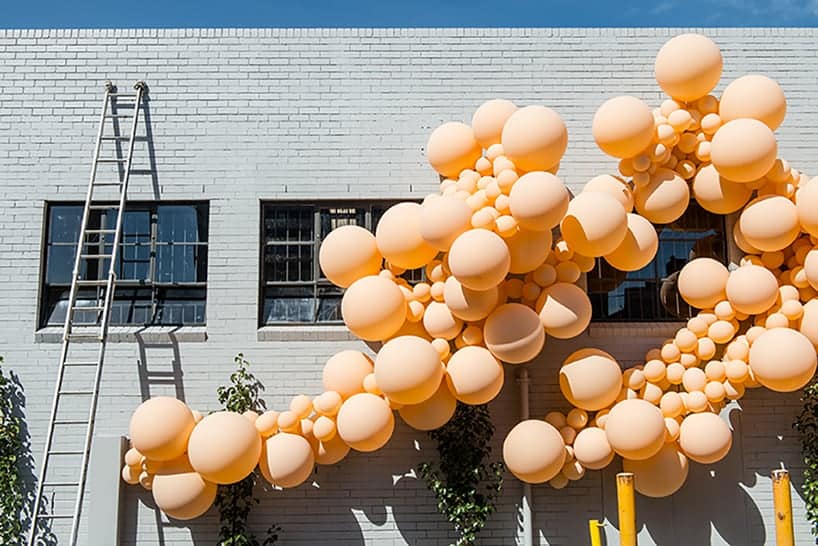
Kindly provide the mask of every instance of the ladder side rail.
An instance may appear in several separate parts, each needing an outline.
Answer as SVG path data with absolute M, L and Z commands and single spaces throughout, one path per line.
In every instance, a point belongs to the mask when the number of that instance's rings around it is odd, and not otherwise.
M 106 112 L 109 102 L 112 89 L 111 85 L 106 85 L 106 91 L 104 96 L 102 113 L 100 118 L 92 166 L 80 230 L 76 253 L 68 304 L 62 338 L 62 344 L 57 377 L 55 384 L 45 445 L 40 463 L 40 470 L 28 536 L 28 546 L 34 546 L 37 537 L 38 521 L 42 504 L 42 499 L 48 466 L 49 454 L 53 440 L 54 427 L 59 401 L 59 395 L 64 377 L 65 363 L 68 353 L 70 328 L 73 317 L 73 309 L 77 294 L 77 280 L 79 275 L 84 245 L 85 232 L 90 216 L 90 205 L 93 194 L 93 184 L 96 174 L 97 160 L 99 156 Z

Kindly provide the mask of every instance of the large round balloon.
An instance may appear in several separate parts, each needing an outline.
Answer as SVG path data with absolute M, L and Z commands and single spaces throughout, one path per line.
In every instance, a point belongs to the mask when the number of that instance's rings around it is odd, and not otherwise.
M 750 348 L 749 363 L 756 380 L 764 386 L 772 390 L 782 392 L 791 392 L 802 388 L 815 376 L 817 361 L 815 348 L 810 340 L 801 332 L 787 328 L 773 328 L 762 333 L 753 343 Z
M 689 203 L 689 188 L 687 182 L 675 171 L 665 168 L 659 168 L 650 178 L 649 182 L 645 185 L 636 187 L 634 191 L 635 209 L 645 218 L 656 224 L 665 224 L 673 222 L 683 215 Z
M 445 303 L 453 315 L 467 321 L 477 321 L 486 318 L 498 303 L 499 295 L 497 286 L 481 291 L 473 290 L 464 286 L 454 277 L 450 277 L 445 280 L 443 295 Z
M 487 348 L 499 359 L 507 363 L 516 364 L 526 362 L 533 359 L 540 353 L 545 342 L 545 332 L 538 316 L 531 308 L 519 303 L 508 303 L 498 307 L 487 318 L 484 327 L 484 340 Z
M 511 259 L 508 247 L 505 242 L 499 235 L 484 229 L 472 229 L 458 236 L 452 245 L 448 257 L 448 261 L 451 272 L 463 286 L 480 291 L 488 290 L 499 285 L 505 278 L 509 271 Z
M 772 130 L 777 129 L 783 121 L 786 113 L 786 100 L 782 89 L 775 81 L 765 76 L 757 74 L 751 74 L 740 77 L 729 84 L 725 89 L 719 103 L 719 115 L 723 122 L 741 118 L 752 118 L 763 122 Z
M 434 130 L 430 136 L 426 148 L 428 161 L 436 171 L 446 177 L 457 179 L 461 171 L 472 168 L 477 160 L 481 157 L 481 148 L 471 127 L 465 124 L 457 122 L 445 123 Z
M 454 315 L 446 304 L 441 302 L 432 301 L 427 306 L 423 315 L 423 326 L 432 338 L 441 338 L 449 340 L 454 339 L 461 331 L 463 327 L 463 321 Z
M 818 237 L 818 176 L 805 183 L 800 186 L 796 194 L 796 199 L 799 221 L 804 231 L 815 237 Z
M 657 55 L 655 63 L 655 76 L 658 84 L 672 98 L 685 102 L 693 101 L 705 96 L 715 87 L 721 76 L 723 63 L 721 53 L 718 47 L 712 40 L 700 34 L 683 34 L 673 38 L 664 44 Z
M 729 273 L 726 285 L 726 297 L 735 311 L 749 315 L 755 315 L 767 311 L 776 301 L 778 294 L 778 283 L 773 273 L 762 266 L 754 265 L 745 265 Z
M 680 295 L 688 304 L 699 309 L 711 308 L 726 298 L 726 286 L 730 273 L 723 264 L 714 259 L 706 257 L 701 257 L 690 261 L 682 268 L 677 278 L 677 287 Z
M 283 488 L 289 488 L 296 487 L 308 479 L 313 470 L 315 459 L 312 447 L 307 439 L 300 435 L 289 433 L 278 433 L 265 440 L 259 462 L 259 469 L 266 480 L 273 484 Z
M 535 231 L 543 231 L 550 230 L 559 224 L 569 205 L 570 196 L 567 189 L 561 180 L 553 174 L 540 171 L 525 173 L 514 184 L 509 195 L 509 203 L 511 214 L 521 227 Z
M 233 412 L 223 411 L 208 415 L 194 427 L 188 443 L 188 454 L 192 467 L 206 479 L 218 484 L 230 484 L 240 481 L 252 472 L 258 462 L 262 447 L 261 437 L 254 424 L 240 414 Z
M 369 341 L 377 341 L 389 338 L 398 331 L 405 321 L 407 304 L 403 293 L 395 282 L 387 278 L 377 275 L 361 278 L 348 287 L 342 299 L 341 312 L 344 322 L 351 332 L 360 338 Z
M 382 398 L 376 395 L 368 393 L 361 393 L 353 396 L 344 402 L 339 411 L 337 419 L 337 428 L 338 434 L 343 441 L 353 449 L 364 452 L 374 451 L 386 444 L 391 437 L 394 429 L 394 416 L 387 402 Z
M 417 430 L 427 431 L 436 429 L 447 423 L 455 413 L 457 401 L 449 389 L 447 382 L 442 381 L 436 393 L 428 399 L 418 404 L 412 405 L 405 405 L 398 410 L 401 417 L 408 425 Z
M 461 234 L 471 228 L 471 219 L 473 212 L 463 199 L 455 196 L 442 196 L 435 199 L 428 200 L 422 204 L 420 215 L 420 235 L 426 242 L 434 248 L 441 251 L 448 251 L 455 239 Z
M 513 274 L 523 274 L 531 272 L 544 263 L 551 249 L 552 239 L 551 231 L 533 231 L 525 229 L 521 229 L 514 235 L 506 239 L 510 257 L 509 272 Z
M 615 454 L 608 441 L 605 431 L 597 427 L 592 426 L 580 430 L 573 442 L 574 457 L 586 468 L 592 470 L 599 470 L 607 466 L 613 459 Z
M 504 440 L 503 449 L 503 458 L 507 468 L 519 479 L 528 483 L 543 483 L 553 478 L 559 474 L 564 464 L 566 456 L 565 444 L 563 438 L 558 430 L 550 424 L 544 421 L 532 419 L 520 422 L 512 429 Z
M 664 418 L 660 409 L 651 403 L 641 399 L 635 398 L 621 401 L 614 405 L 607 417 L 605 429 L 608 440 L 615 451 L 626 459 L 641 460 L 649 458 L 656 454 L 665 443 L 665 425 Z
M 536 309 L 543 327 L 548 334 L 554 337 L 562 339 L 569 339 L 575 337 L 584 331 L 590 323 L 592 312 L 591 302 L 586 292 L 576 285 L 570 283 L 558 282 L 543 290 L 536 303 Z
M 499 394 L 504 382 L 504 372 L 501 364 L 488 349 L 480 346 L 466 346 L 456 351 L 450 358 L 447 364 L 447 371 L 446 380 L 448 387 L 456 399 L 464 403 L 472 405 L 485 404 L 492 400 Z
M 528 106 L 517 110 L 507 119 L 502 132 L 501 141 L 505 154 L 515 165 L 520 171 L 547 171 L 558 165 L 567 147 L 568 137 L 564 122 L 554 110 L 543 106 Z
M 747 185 L 731 181 L 721 176 L 712 163 L 702 167 L 695 176 L 692 186 L 692 191 L 697 203 L 706 210 L 718 214 L 729 214 L 740 210 L 747 202 L 752 194 L 752 190 Z
M 597 109 L 592 122 L 592 133 L 597 144 L 605 153 L 618 158 L 629 158 L 635 156 L 644 150 L 652 141 L 654 134 L 654 119 L 650 108 L 640 99 L 630 96 L 620 96 L 608 100 Z
M 788 198 L 778 195 L 766 195 L 755 199 L 746 206 L 739 217 L 739 229 L 748 243 L 762 251 L 769 252 L 781 250 L 791 245 L 800 234 L 800 227 L 796 205 Z
M 378 387 L 393 401 L 403 404 L 417 404 L 431 397 L 437 390 L 443 376 L 443 367 L 438 353 L 429 341 L 416 336 L 401 336 L 386 342 L 376 356 L 374 370 L 375 377 Z
M 663 445 L 659 452 L 647 459 L 641 460 L 634 460 L 624 459 L 623 464 L 623 471 L 634 473 L 634 488 L 641 494 L 649 497 L 658 498 L 670 496 L 681 488 L 687 479 L 689 465 L 687 457 L 677 449 L 675 442 Z
M 326 363 L 323 370 L 323 386 L 326 391 L 335 391 L 345 399 L 364 391 L 362 385 L 365 377 L 374 371 L 373 361 L 366 355 L 358 351 L 346 350 L 335 354 Z
M 181 455 L 186 451 L 188 439 L 195 425 L 194 417 L 190 409 L 182 402 L 172 397 L 154 397 L 143 402 L 133 413 L 130 423 L 130 435 L 132 446 L 149 459 L 160 461 L 171 460 Z
M 158 474 L 154 476 L 151 488 L 153 498 L 158 508 L 171 518 L 179 520 L 188 520 L 196 518 L 204 514 L 212 505 L 215 500 L 217 492 L 216 484 L 205 479 L 198 472 L 192 471 L 179 472 L 181 473 Z
M 367 230 L 361 227 L 353 225 L 346 225 L 338 228 L 329 233 L 322 242 L 319 253 L 319 264 L 326 278 L 336 285 L 345 288 L 357 280 L 366 276 L 379 274 L 382 262 L 382 257 L 377 247 L 375 236 Z
M 588 181 L 583 188 L 582 192 L 601 192 L 609 194 L 621 203 L 626 213 L 632 212 L 634 205 L 634 199 L 632 191 L 628 183 L 617 176 L 605 174 L 597 176 Z
M 421 231 L 422 205 L 412 202 L 401 202 L 391 207 L 383 214 L 378 223 L 375 234 L 378 249 L 385 259 L 392 265 L 407 269 L 417 268 L 425 265 L 437 255 L 438 249 L 431 245 L 422 236 Z
M 559 373 L 559 379 L 561 392 L 570 403 L 579 408 L 590 411 L 597 411 L 607 407 L 616 401 L 622 386 L 622 374 L 620 366 L 613 356 L 599 349 L 588 348 L 575 351 L 565 359 Z
M 743 183 L 752 182 L 764 176 L 774 165 L 777 153 L 777 144 L 774 134 L 763 122 L 753 119 L 742 118 L 731 121 L 721 126 L 714 136 L 711 142 L 711 159 L 712 163 L 721 175 L 730 180 Z
M 472 126 L 476 140 L 483 148 L 487 148 L 494 144 L 500 143 L 502 131 L 505 124 L 509 117 L 517 110 L 517 106 L 511 101 L 504 99 L 493 99 L 482 104 L 475 112 L 472 119 Z
M 564 239 L 575 251 L 585 256 L 594 257 L 602 256 L 615 250 L 623 240 L 627 232 L 627 215 L 620 203 L 613 197 L 606 193 L 598 192 L 588 192 L 580 194 L 570 201 L 567 211 L 561 222 L 561 232 Z
M 703 464 L 713 464 L 726 456 L 732 444 L 732 435 L 727 423 L 716 414 L 707 412 L 689 414 L 682 422 L 680 429 L 679 443 L 682 450 L 690 459 Z
M 655 256 L 658 249 L 658 236 L 655 228 L 649 220 L 637 214 L 627 213 L 627 231 L 624 239 L 614 251 L 605 255 L 604 259 L 616 269 L 622 271 L 638 271 L 650 263 Z

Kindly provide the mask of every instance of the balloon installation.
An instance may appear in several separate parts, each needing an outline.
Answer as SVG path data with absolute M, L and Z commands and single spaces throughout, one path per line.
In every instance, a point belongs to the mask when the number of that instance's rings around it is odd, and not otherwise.
M 520 107 L 505 99 L 490 100 L 477 109 L 470 123 L 448 122 L 433 131 L 427 145 L 428 162 L 442 177 L 439 190 L 418 203 L 400 203 L 386 211 L 373 234 L 357 226 L 338 227 L 321 245 L 319 263 L 328 280 L 345 289 L 340 311 L 349 330 L 363 340 L 383 343 L 374 360 L 362 352 L 347 349 L 330 358 L 323 371 L 324 392 L 313 398 L 297 395 L 287 409 L 246 416 L 223 411 L 203 417 L 175 398 L 147 399 L 133 414 L 122 479 L 152 490 L 156 505 L 173 519 L 190 519 L 203 514 L 214 501 L 217 485 L 240 481 L 258 466 L 265 479 L 282 488 L 296 487 L 309 478 L 314 466 L 338 463 L 351 451 L 372 452 L 387 444 L 395 428 L 395 411 L 412 428 L 429 431 L 447 423 L 457 403 L 486 404 L 502 390 L 505 367 L 529 362 L 540 354 L 548 337 L 567 339 L 580 335 L 591 322 L 591 301 L 577 281 L 602 258 L 619 271 L 637 271 L 655 258 L 658 245 L 656 225 L 675 222 L 693 200 L 712 214 L 739 214 L 732 236 L 745 256 L 733 271 L 711 258 L 694 258 L 677 275 L 679 295 L 699 311 L 676 335 L 645 355 L 644 363 L 624 371 L 614 356 L 595 348 L 580 349 L 565 359 L 558 372 L 560 390 L 573 409 L 518 423 L 504 440 L 503 456 L 508 469 L 521 480 L 561 488 L 621 456 L 640 493 L 652 497 L 670 496 L 684 484 L 691 461 L 708 465 L 722 459 L 731 448 L 732 432 L 718 413 L 728 401 L 740 399 L 749 387 L 785 392 L 801 389 L 815 374 L 818 339 L 818 178 L 811 179 L 778 157 L 775 131 L 785 118 L 786 100 L 778 83 L 762 75 L 746 75 L 728 84 L 720 98 L 711 93 L 722 75 L 722 56 L 717 44 L 701 34 L 685 34 L 669 39 L 656 56 L 654 76 L 668 98 L 657 109 L 630 95 L 603 102 L 593 118 L 592 135 L 602 151 L 618 160 L 618 173 L 597 175 L 573 199 L 557 173 L 569 139 L 565 125 L 556 111 L 540 105 Z M 400 275 L 414 268 L 425 268 L 426 281 L 412 285 Z

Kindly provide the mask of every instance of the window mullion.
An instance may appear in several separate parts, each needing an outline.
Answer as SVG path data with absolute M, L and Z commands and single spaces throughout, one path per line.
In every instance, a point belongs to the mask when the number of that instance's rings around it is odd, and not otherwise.
M 320 277 L 320 267 L 318 258 L 319 254 L 321 238 L 321 212 L 320 208 L 316 206 L 314 210 L 314 241 L 312 265 L 313 267 L 313 309 L 312 322 L 317 324 L 318 320 L 319 303 L 318 280 Z

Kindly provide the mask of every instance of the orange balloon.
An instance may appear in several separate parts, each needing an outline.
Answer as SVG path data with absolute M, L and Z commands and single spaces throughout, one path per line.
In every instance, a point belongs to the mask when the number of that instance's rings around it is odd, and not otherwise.
M 255 425 L 238 413 L 221 411 L 209 415 L 197 424 L 190 436 L 187 447 L 190 463 L 194 469 L 209 481 L 219 484 L 230 484 L 240 481 L 250 474 L 258 462 L 262 447 L 261 437 Z
M 550 231 L 532 231 L 525 229 L 519 229 L 516 234 L 506 239 L 510 257 L 509 272 L 513 274 L 523 274 L 531 272 L 544 263 L 550 252 L 552 243 L 552 236 Z
M 133 447 L 146 457 L 153 460 L 160 461 L 171 460 L 181 455 L 186 451 L 188 439 L 195 426 L 194 418 L 192 412 L 183 402 L 171 397 L 154 397 L 142 403 L 134 412 L 130 421 L 130 436 Z
M 620 391 L 622 384 L 622 373 L 618 362 L 609 354 L 601 350 L 588 348 L 576 351 L 565 359 L 559 373 L 559 380 L 561 392 L 572 405 L 590 411 L 598 411 L 614 403 Z
M 504 381 L 504 374 L 503 367 L 487 348 L 476 346 L 466 346 L 456 351 L 450 358 L 447 364 L 447 370 L 446 381 L 449 389 L 456 399 L 466 404 L 475 405 L 487 403 L 495 398 L 502 388 Z
M 216 484 L 205 480 L 200 473 L 192 471 L 154 475 L 151 487 L 152 494 L 157 507 L 171 518 L 179 520 L 191 520 L 204 514 L 212 505 L 215 500 L 217 492 Z
M 674 99 L 685 102 L 690 102 L 706 96 L 717 84 L 721 76 L 723 62 L 719 48 L 712 40 L 700 34 L 682 34 L 671 39 L 663 45 L 656 57 L 655 66 L 655 74 L 657 82 L 662 89 Z
M 300 435 L 289 433 L 278 433 L 265 440 L 259 461 L 259 469 L 267 481 L 282 488 L 289 488 L 296 487 L 308 479 L 312 473 L 315 463 L 314 453 L 309 441 Z
M 682 268 L 677 279 L 677 289 L 684 300 L 690 305 L 699 309 L 711 308 L 726 298 L 726 287 L 730 274 L 726 267 L 715 259 L 705 257 L 701 257 L 690 261 Z
M 456 179 L 463 170 L 472 168 L 477 160 L 481 157 L 482 151 L 472 128 L 465 124 L 457 122 L 447 122 L 435 129 L 430 136 L 426 146 L 428 162 L 439 173 L 446 177 Z
M 398 331 L 405 321 L 406 315 L 407 303 L 403 293 L 396 283 L 382 276 L 377 275 L 361 278 L 347 288 L 342 299 L 341 312 L 344 322 L 351 332 L 360 338 L 369 341 L 377 341 L 389 338 Z
M 346 398 L 363 391 L 363 381 L 366 376 L 374 372 L 374 364 L 368 356 L 358 351 L 348 350 L 337 353 L 326 362 L 323 371 L 323 386 L 326 391 L 334 391 Z
M 568 136 L 566 127 L 559 115 L 552 109 L 542 106 L 528 106 L 516 110 L 507 120 L 502 131 L 501 140 L 506 156 L 522 171 L 546 171 L 550 170 L 558 165 L 567 147 Z
M 583 188 L 582 192 L 591 192 L 595 191 L 609 194 L 621 203 L 626 213 L 632 212 L 634 205 L 634 199 L 632 191 L 627 183 L 616 175 L 606 175 L 597 176 L 588 181 Z
M 345 288 L 360 278 L 371 275 L 377 275 L 381 268 L 382 257 L 377 247 L 375 236 L 367 230 L 361 227 L 353 225 L 346 225 L 335 229 L 324 238 L 319 251 L 319 261 L 321 269 L 328 280 L 339 287 Z
M 540 353 L 545 342 L 545 332 L 538 316 L 531 308 L 519 303 L 509 303 L 500 306 L 493 311 L 486 320 L 484 328 L 484 339 L 486 346 L 498 359 L 511 364 L 523 363 L 533 359 Z
M 550 230 L 559 224 L 569 205 L 569 193 L 563 182 L 556 176 L 548 172 L 537 171 L 524 174 L 512 186 L 509 196 L 509 205 L 511 213 L 514 218 L 521 227 L 535 231 L 543 231 Z
M 772 130 L 777 129 L 783 121 L 786 113 L 786 101 L 783 91 L 776 81 L 757 73 L 740 77 L 729 84 L 723 92 L 719 105 L 719 115 L 724 122 L 742 118 L 752 118 L 763 122 Z
M 689 203 L 689 188 L 687 183 L 679 174 L 672 170 L 660 167 L 650 178 L 649 182 L 645 185 L 636 187 L 634 191 L 634 198 L 636 211 L 654 224 L 665 224 L 673 222 L 683 215 Z
M 726 297 L 735 311 L 751 315 L 756 315 L 767 311 L 776 301 L 778 294 L 778 283 L 773 273 L 761 266 L 753 265 L 745 265 L 731 272 L 726 284 Z
M 689 466 L 687 457 L 677 449 L 675 443 L 667 443 L 654 455 L 648 459 L 636 461 L 625 459 L 623 463 L 623 470 L 634 474 L 634 488 L 643 495 L 655 498 L 667 497 L 679 490 L 685 483 L 688 473 Z
M 712 464 L 724 458 L 729 451 L 732 444 L 732 434 L 727 424 L 717 415 L 713 413 L 705 412 L 688 415 L 682 422 L 680 430 L 679 444 L 682 450 L 690 459 L 703 464 Z
M 590 300 L 586 292 L 574 284 L 558 282 L 544 289 L 537 300 L 536 305 L 540 320 L 546 331 L 551 336 L 562 339 L 569 339 L 578 335 L 584 331 L 590 323 L 592 312 Z
M 650 108 L 640 99 L 629 96 L 621 96 L 608 100 L 599 107 L 594 116 L 592 124 L 592 133 L 597 144 L 605 153 L 618 158 L 628 158 L 636 156 L 646 148 L 652 141 L 654 134 L 654 119 Z
M 402 404 L 417 404 L 431 397 L 437 390 L 443 375 L 443 369 L 438 352 L 429 341 L 415 336 L 401 336 L 386 342 L 381 349 L 375 359 L 374 373 L 378 386 L 389 399 Z
M 700 169 L 695 176 L 692 186 L 692 191 L 697 203 L 706 210 L 718 214 L 729 214 L 740 210 L 747 202 L 752 194 L 752 190 L 745 184 L 733 182 L 721 176 L 712 164 L 708 164 Z
M 596 192 L 589 192 L 580 194 L 570 201 L 567 211 L 561 223 L 562 236 L 572 249 L 586 256 L 597 257 L 613 252 L 622 242 L 627 232 L 627 216 L 621 204 L 613 197 L 606 193 Z
M 508 247 L 503 239 L 493 232 L 483 229 L 472 229 L 461 234 L 453 243 L 448 255 L 449 267 L 452 273 L 462 285 L 474 290 L 485 291 L 497 286 L 504 280 L 509 271 L 511 259 Z
M 627 231 L 624 239 L 614 251 L 604 256 L 606 261 L 619 271 L 638 271 L 650 263 L 655 256 L 658 249 L 658 236 L 656 230 L 649 220 L 637 214 L 627 213 Z
M 661 410 L 649 402 L 637 398 L 624 400 L 614 405 L 609 414 L 605 425 L 605 429 L 608 440 L 615 451 L 626 459 L 637 460 L 647 459 L 657 454 L 664 444 L 665 434 L 665 423 Z
M 739 217 L 739 224 L 741 232 L 748 243 L 759 250 L 770 252 L 781 250 L 791 245 L 800 236 L 800 227 L 796 205 L 788 198 L 778 195 L 766 195 L 755 199 L 746 206 Z
M 447 423 L 455 413 L 457 401 L 449 389 L 446 382 L 442 382 L 434 395 L 428 399 L 418 404 L 412 405 L 406 405 L 398 410 L 400 415 L 408 425 L 417 430 L 427 431 L 436 429 Z
M 375 236 L 378 249 L 383 256 L 391 265 L 406 269 L 414 269 L 425 265 L 437 256 L 438 250 L 423 238 L 421 224 L 423 207 L 419 203 L 409 202 L 403 202 L 392 206 L 383 214 L 378 223 Z
M 364 452 L 374 451 L 386 444 L 391 437 L 394 429 L 394 416 L 387 402 L 381 397 L 369 393 L 355 394 L 346 400 L 339 411 L 336 423 L 338 434 L 343 441 L 353 449 Z
M 774 134 L 763 122 L 753 119 L 737 119 L 726 123 L 720 127 L 713 137 L 711 143 L 711 160 L 719 174 L 735 182 L 746 183 L 755 181 L 763 177 L 774 165 L 777 153 L 777 144 Z
M 450 277 L 445 280 L 443 294 L 445 303 L 453 315 L 467 321 L 476 321 L 484 319 L 492 311 L 499 301 L 498 287 L 494 286 L 484 291 L 473 290 L 464 286 L 454 277 Z
M 502 131 L 505 124 L 509 117 L 517 110 L 517 106 L 513 102 L 503 99 L 493 99 L 482 104 L 475 112 L 472 119 L 472 125 L 475 137 L 480 145 L 484 148 L 488 148 L 494 144 L 500 143 Z
M 615 454 L 607 439 L 606 433 L 603 429 L 596 427 L 589 427 L 580 431 L 574 440 L 573 447 L 575 459 L 586 468 L 593 470 L 599 470 L 607 466 L 613 459 Z
M 532 419 L 518 423 L 508 434 L 503 445 L 503 457 L 507 468 L 519 479 L 528 483 L 543 483 L 550 480 L 559 474 L 565 462 L 566 455 L 565 444 L 558 430 L 544 421 Z
M 764 386 L 778 392 L 791 392 L 802 388 L 810 381 L 815 374 L 818 363 L 815 348 L 809 338 L 800 332 L 787 328 L 774 328 L 766 331 L 759 336 L 750 347 L 749 358 L 750 367 L 756 380 Z

